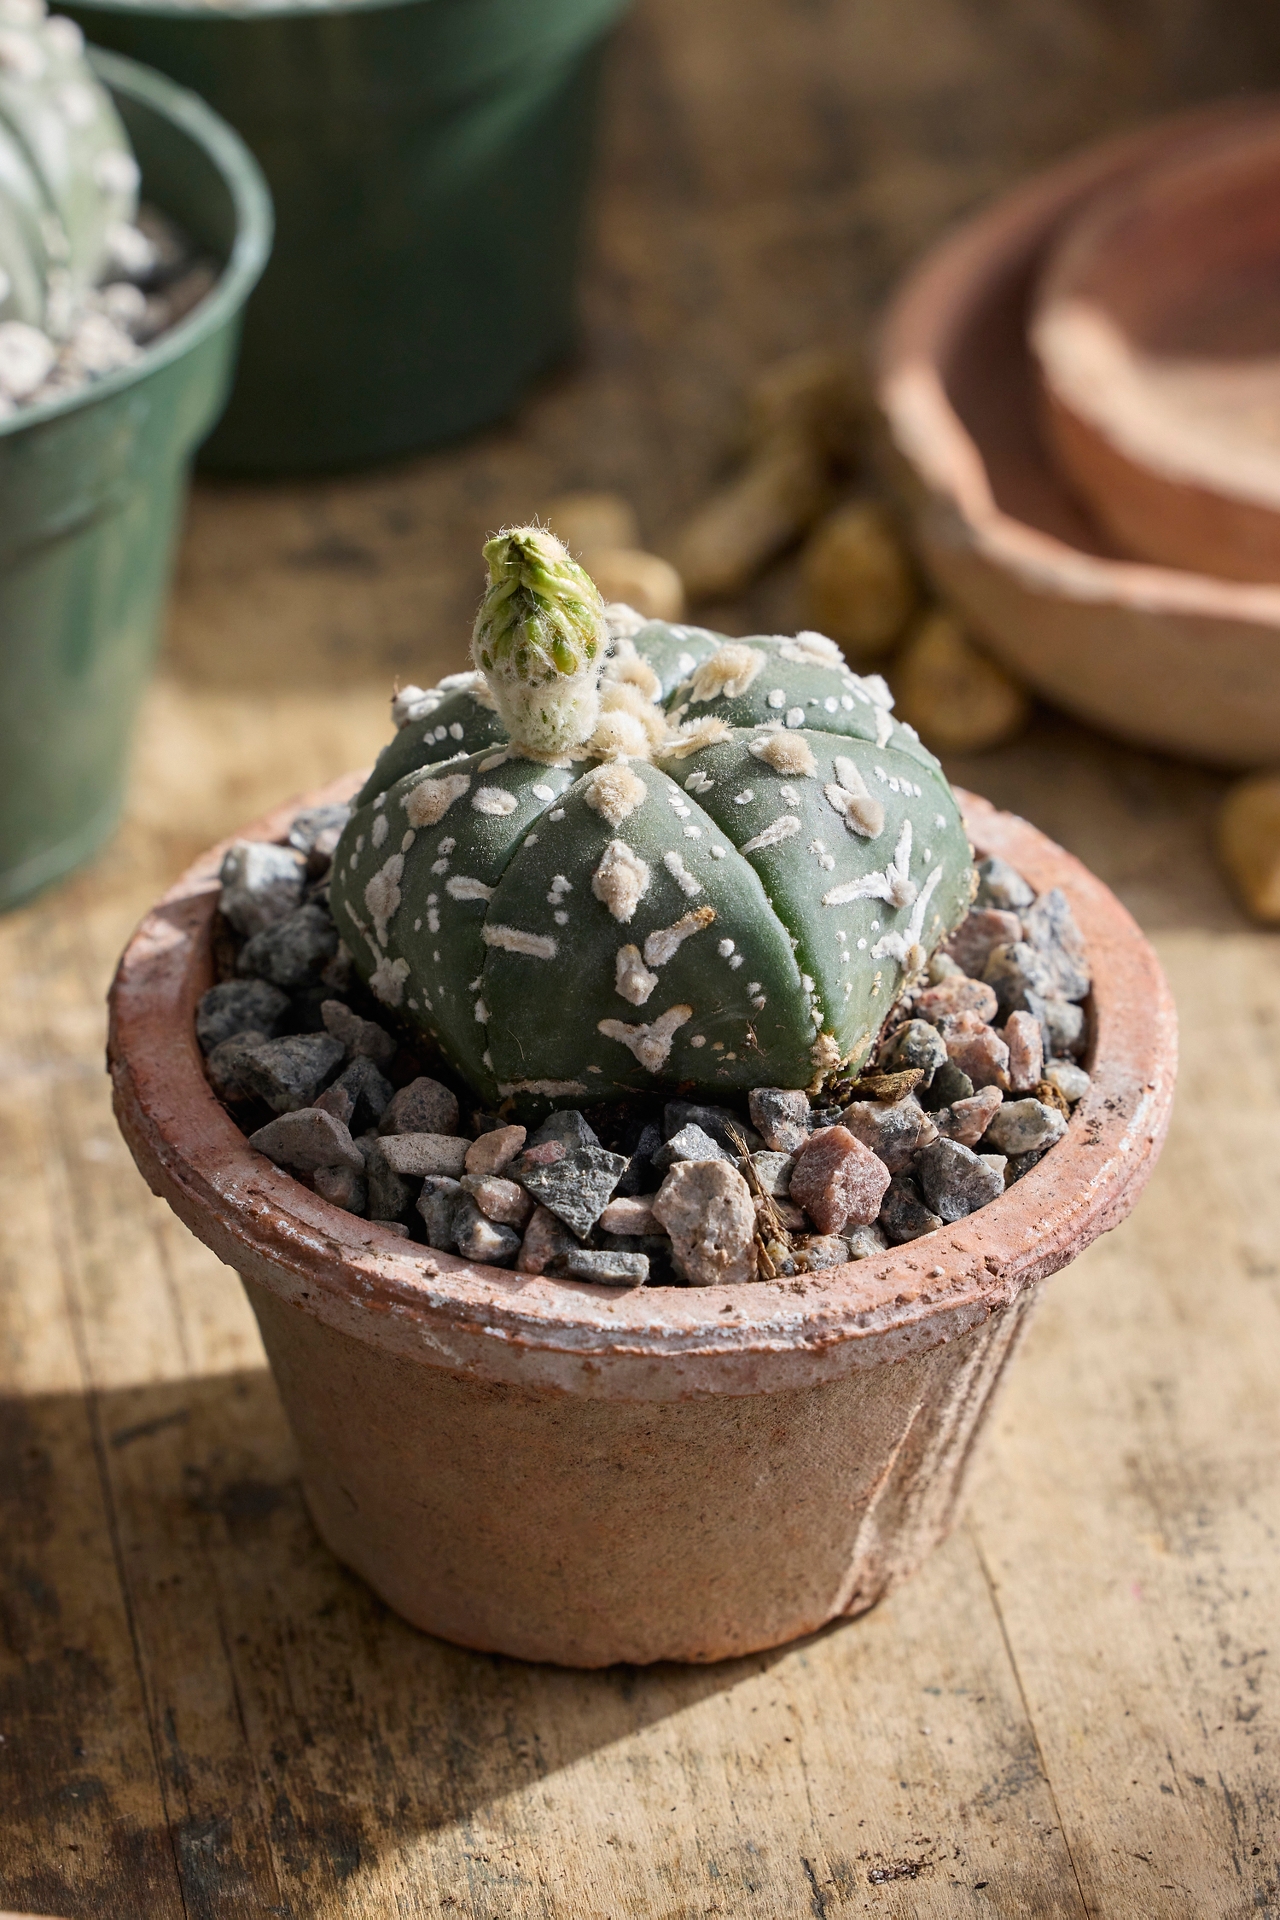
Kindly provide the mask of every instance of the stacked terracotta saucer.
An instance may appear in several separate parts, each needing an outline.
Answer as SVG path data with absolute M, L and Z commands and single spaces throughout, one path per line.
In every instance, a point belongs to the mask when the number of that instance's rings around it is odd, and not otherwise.
M 1201 109 L 1083 152 L 1023 186 L 952 233 L 915 269 L 887 312 L 878 349 L 878 393 L 928 566 L 996 656 L 1059 706 L 1139 743 L 1227 766 L 1255 768 L 1280 762 L 1280 100 L 1262 98 Z

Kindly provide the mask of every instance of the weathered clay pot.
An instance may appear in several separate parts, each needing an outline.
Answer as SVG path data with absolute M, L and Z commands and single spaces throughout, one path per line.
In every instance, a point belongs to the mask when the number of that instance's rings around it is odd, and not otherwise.
M 1060 884 L 1068 894 L 1093 958 L 1091 1091 L 1075 1112 L 1066 1139 L 1001 1199 L 960 1225 L 862 1262 L 785 1283 L 709 1289 L 622 1290 L 478 1267 L 399 1239 L 327 1204 L 253 1151 L 206 1084 L 193 1030 L 194 1003 L 212 980 L 210 940 L 221 848 L 202 858 L 144 921 L 124 955 L 111 995 L 110 1061 L 118 1120 L 145 1178 L 201 1239 L 242 1274 L 296 1438 L 309 1505 L 326 1543 L 411 1622 L 463 1645 L 578 1666 L 674 1659 L 705 1662 L 781 1643 L 871 1605 L 915 1567 L 950 1527 L 977 1432 L 1041 1281 L 1130 1211 L 1167 1129 L 1176 1057 L 1175 1015 L 1157 960 L 1122 906 L 1088 871 L 1025 822 L 968 799 L 969 828 L 980 851 L 1007 856 L 1038 889 Z M 282 837 L 293 807 L 252 828 L 253 837 Z

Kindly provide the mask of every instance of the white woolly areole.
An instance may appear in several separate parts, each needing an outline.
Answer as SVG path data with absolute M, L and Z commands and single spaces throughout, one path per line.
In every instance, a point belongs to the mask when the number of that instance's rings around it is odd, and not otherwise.
M 477 812 L 490 817 L 505 817 L 516 810 L 518 803 L 516 796 L 503 788 L 487 786 L 478 789 L 472 796 L 471 805 Z
M 573 1080 L 521 1080 L 511 1083 L 500 1084 L 498 1090 L 500 1095 L 505 1098 L 519 1093 L 523 1093 L 551 1098 L 584 1095 L 588 1090 L 583 1083 Z
M 737 697 L 747 690 L 763 667 L 765 656 L 758 650 L 741 643 L 727 642 L 697 667 L 692 679 L 691 704 L 701 704 L 721 696 L 729 698 Z
M 585 802 L 611 826 L 616 828 L 644 802 L 648 795 L 648 789 L 644 780 L 626 765 L 614 764 L 596 769 L 583 783 L 582 796 Z
M 626 1046 L 645 1069 L 655 1074 L 662 1070 L 669 1056 L 676 1031 L 692 1017 L 692 1008 L 686 1005 L 674 1005 L 650 1025 L 630 1026 L 618 1020 L 608 1019 L 598 1022 L 597 1030 L 604 1036 Z
M 633 758 L 648 759 L 652 744 L 648 730 L 640 719 L 625 710 L 602 713 L 588 744 L 588 750 L 594 755 L 611 760 L 619 760 Z
M 659 701 L 661 693 L 661 683 L 653 667 L 639 655 L 630 637 L 616 638 L 613 650 L 605 665 L 602 676 L 602 693 L 610 684 L 626 684 L 636 688 L 650 703 Z
M 793 663 L 829 666 L 843 666 L 845 662 L 843 653 L 837 644 L 828 637 L 814 630 L 804 630 L 784 642 L 779 649 L 780 657 Z
M 399 1006 L 402 999 L 404 986 L 409 974 L 409 963 L 402 958 L 391 960 L 383 956 L 377 963 L 367 982 L 373 994 L 384 1004 L 391 1007 Z
M 665 740 L 668 729 L 667 716 L 640 687 L 629 679 L 602 682 L 600 693 L 600 703 L 602 715 L 626 713 L 634 717 L 643 729 L 651 747 L 655 748 Z M 636 664 L 657 681 L 646 664 L 637 660 Z
M 695 898 L 703 891 L 702 885 L 686 866 L 680 854 L 674 850 L 666 853 L 663 857 L 663 863 L 665 867 L 687 897 Z
M 425 777 L 414 785 L 402 798 L 401 803 L 411 826 L 421 828 L 437 824 L 452 805 L 469 790 L 471 783 L 470 775 L 456 774 L 438 778 Z
M 606 627 L 610 638 L 616 641 L 631 637 L 649 623 L 649 619 L 628 604 L 621 602 L 606 602 L 603 609 Z
M 488 902 L 493 896 L 494 888 L 476 878 L 460 875 L 453 875 L 444 882 L 446 892 L 451 898 L 461 901 L 481 901 Z
M 626 843 L 616 839 L 608 844 L 592 878 L 592 892 L 619 923 L 628 923 L 633 918 L 636 907 L 650 885 L 651 874 L 647 863 Z
M 546 960 L 554 959 L 558 950 L 555 938 L 508 926 L 485 923 L 482 927 L 482 936 L 486 944 L 516 954 Z
M 716 918 L 715 910 L 708 905 L 689 912 L 670 927 L 654 931 L 646 938 L 643 958 L 649 967 L 660 967 L 672 958 L 684 940 L 713 923 Z
M 615 965 L 616 969 L 615 988 L 618 994 L 634 1006 L 644 1005 L 658 983 L 658 975 L 647 970 L 638 948 L 633 943 L 618 948 Z
M 809 744 L 803 737 L 776 731 L 771 731 L 749 743 L 749 750 L 753 756 L 761 760 L 783 775 L 810 776 L 817 773 L 817 763 Z
M 380 946 L 385 946 L 388 935 L 388 924 L 401 903 L 400 881 L 403 875 L 404 859 L 402 853 L 393 854 L 367 884 L 364 891 L 364 903 L 373 920 L 376 938 Z
M 842 818 L 848 830 L 869 838 L 876 838 L 884 830 L 885 812 L 883 804 L 870 794 L 856 765 L 848 757 L 838 756 L 833 762 L 838 782 L 824 786 L 824 795 L 828 803 Z
M 663 744 L 663 758 L 683 759 L 701 749 L 727 739 L 731 731 L 726 722 L 716 716 L 707 716 L 700 719 L 682 724 L 674 738 L 670 738 Z
M 784 814 L 743 844 L 738 851 L 744 854 L 771 847 L 793 836 L 801 830 L 802 822 L 796 815 Z

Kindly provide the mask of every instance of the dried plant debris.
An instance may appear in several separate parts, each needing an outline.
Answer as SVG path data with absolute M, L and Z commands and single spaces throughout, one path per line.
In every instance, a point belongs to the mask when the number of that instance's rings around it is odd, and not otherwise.
M 481 1111 L 456 1073 L 363 986 L 348 963 L 329 909 L 326 861 L 341 821 L 300 815 L 283 848 L 239 842 L 224 864 L 219 952 L 227 974 L 200 999 L 195 1025 L 211 1084 L 260 1151 L 325 1200 L 422 1245 L 475 1262 L 589 1287 L 728 1285 L 822 1272 L 931 1233 L 991 1203 L 1058 1143 L 1092 1084 L 1084 1066 L 1088 959 L 1065 896 L 1057 889 L 1038 896 L 1005 861 L 981 862 L 975 906 L 891 1010 L 867 1068 L 817 1091 L 759 1086 L 714 1106 L 661 1092 L 544 1112 L 563 1090 Z

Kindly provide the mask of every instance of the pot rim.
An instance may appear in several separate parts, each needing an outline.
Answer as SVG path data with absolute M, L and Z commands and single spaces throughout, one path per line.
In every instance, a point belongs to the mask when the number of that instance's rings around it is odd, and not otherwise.
M 231 195 L 235 217 L 235 235 L 229 255 L 212 290 L 184 318 L 144 349 L 138 360 L 59 398 L 20 408 L 0 421 L 0 438 L 13 437 L 105 401 L 145 381 L 222 329 L 243 305 L 264 270 L 271 250 L 275 219 L 269 190 L 259 165 L 239 135 L 196 94 L 142 63 L 91 45 L 86 50 L 92 67 L 110 92 L 151 108 L 179 129 L 214 162 Z
M 1042 262 L 1056 228 L 1097 191 L 1108 191 L 1152 159 L 1172 158 L 1180 145 L 1244 126 L 1257 117 L 1274 119 L 1280 96 L 1261 94 L 1199 107 L 1088 147 L 1043 171 L 962 222 L 926 253 L 897 289 L 879 324 L 875 354 L 875 389 L 896 450 L 923 484 L 954 513 L 966 538 L 1000 569 L 1056 596 L 1067 590 L 1079 600 L 1120 605 L 1150 615 L 1197 616 L 1249 626 L 1280 623 L 1280 587 L 1224 581 L 1206 574 L 1092 554 L 1003 509 L 995 497 L 985 454 L 951 398 L 952 356 L 974 306 L 996 280 L 1008 280 Z
M 706 1392 L 753 1393 L 881 1363 L 954 1337 L 1075 1256 L 1129 1212 L 1148 1176 L 1167 1130 L 1176 1068 L 1176 1015 L 1158 959 L 1124 907 L 1083 865 L 1026 822 L 961 791 L 967 825 L 980 854 L 999 853 L 1041 891 L 1058 884 L 1068 894 L 1096 971 L 1091 1007 L 1090 1090 L 1074 1110 L 1064 1139 L 1007 1193 L 964 1221 L 867 1259 L 795 1279 L 705 1288 L 618 1288 L 484 1267 L 403 1240 L 324 1201 L 254 1150 L 207 1083 L 194 1029 L 195 1002 L 213 979 L 210 937 L 226 840 L 202 855 L 144 919 L 124 952 L 110 992 L 109 1064 L 117 1119 L 146 1181 L 228 1265 L 365 1342 L 394 1348 L 418 1363 L 593 1396 L 671 1398 Z M 282 839 L 299 808 L 350 797 L 365 777 L 361 773 L 279 808 L 234 837 Z

